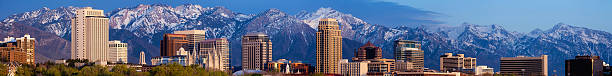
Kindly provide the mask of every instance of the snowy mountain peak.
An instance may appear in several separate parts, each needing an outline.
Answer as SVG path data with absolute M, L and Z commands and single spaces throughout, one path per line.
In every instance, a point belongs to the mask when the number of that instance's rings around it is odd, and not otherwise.
M 262 14 L 263 15 L 270 16 L 274 15 L 285 16 L 286 14 L 278 9 L 274 8 L 270 8 L 272 9 L 269 9 Z
M 298 13 L 296 17 L 299 19 L 302 19 L 303 22 L 306 23 L 312 28 L 317 29 L 315 28 L 319 25 L 318 24 L 319 19 L 326 18 L 333 18 L 338 19 L 338 20 L 341 26 L 342 24 L 344 28 L 350 29 L 355 25 L 363 25 L 367 24 L 367 23 L 360 19 L 355 17 L 350 14 L 345 14 L 331 8 L 319 8 L 318 10 L 312 13 L 308 13 L 302 12 Z

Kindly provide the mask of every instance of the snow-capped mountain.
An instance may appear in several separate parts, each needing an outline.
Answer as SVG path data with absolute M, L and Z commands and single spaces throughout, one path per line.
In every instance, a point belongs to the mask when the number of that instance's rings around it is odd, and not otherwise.
M 273 59 L 285 59 L 314 63 L 315 40 L 315 34 L 318 20 L 322 18 L 335 18 L 339 20 L 341 27 L 343 39 L 343 58 L 349 58 L 353 56 L 353 51 L 364 43 L 369 41 L 383 48 L 383 58 L 392 58 L 393 41 L 400 39 L 422 41 L 426 64 L 428 68 L 437 69 L 438 60 L 440 55 L 448 52 L 465 54 L 466 56 L 479 58 L 478 65 L 487 65 L 498 69 L 499 57 L 511 57 L 519 55 L 530 56 L 549 55 L 549 63 L 564 63 L 564 60 L 577 55 L 600 55 L 604 61 L 610 61 L 612 45 L 612 34 L 602 31 L 562 24 L 556 24 L 553 29 L 543 30 L 535 30 L 529 33 L 520 33 L 506 30 L 499 25 L 493 25 L 487 26 L 470 24 L 466 23 L 458 26 L 434 27 L 423 26 L 417 27 L 388 27 L 368 23 L 359 18 L 328 8 L 321 8 L 315 12 L 303 11 L 293 16 L 276 9 L 272 9 L 259 13 L 251 14 L 237 13 L 223 7 L 204 7 L 197 5 L 189 4 L 172 7 L 165 5 L 156 4 L 152 5 L 141 5 L 113 10 L 105 15 L 110 18 L 110 40 L 121 40 L 129 44 L 129 62 L 137 62 L 138 52 L 145 51 L 148 59 L 153 56 L 159 56 L 159 42 L 164 34 L 179 30 L 189 30 L 193 29 L 206 30 L 206 39 L 217 38 L 226 38 L 230 41 L 232 65 L 239 65 L 240 59 L 240 37 L 249 32 L 262 32 L 270 35 L 273 43 Z M 10 16 L 0 22 L 0 36 L 21 36 L 27 32 L 39 40 L 37 47 L 37 60 L 41 62 L 53 59 L 69 58 L 70 18 L 74 17 L 74 11 L 80 7 L 62 7 L 54 9 L 44 8 Z M 551 71 L 563 72 L 562 64 L 550 64 Z M 61 44 L 53 45 L 48 43 Z

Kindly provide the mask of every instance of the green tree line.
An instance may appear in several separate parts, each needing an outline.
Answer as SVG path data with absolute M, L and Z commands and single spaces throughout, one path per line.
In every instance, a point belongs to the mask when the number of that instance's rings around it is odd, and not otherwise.
M 191 66 L 183 66 L 179 64 L 173 63 L 175 64 L 161 65 L 153 67 L 150 71 L 146 72 L 137 72 L 136 69 L 129 68 L 125 65 L 119 65 L 111 67 L 105 67 L 97 65 L 92 65 L 80 67 L 73 67 L 60 64 L 44 63 L 46 64 L 37 64 L 37 68 L 33 65 L 23 65 L 17 68 L 16 76 L 41 76 L 39 75 L 46 76 L 228 76 L 230 74 L 222 71 L 214 70 L 208 70 L 198 66 L 193 65 Z M 0 74 L 6 75 L 8 67 L 4 65 L 0 65 L 1 70 Z

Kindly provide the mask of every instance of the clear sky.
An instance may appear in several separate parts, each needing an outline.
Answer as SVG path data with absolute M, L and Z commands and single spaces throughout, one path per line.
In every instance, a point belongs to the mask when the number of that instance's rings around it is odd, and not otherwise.
M 612 30 L 612 0 L 0 0 L 0 10 L 4 10 L 0 14 L 0 19 L 3 19 L 10 15 L 38 9 L 43 7 L 54 8 L 65 6 L 75 6 L 80 7 L 87 6 L 91 6 L 97 9 L 102 9 L 108 12 L 118 8 L 133 7 L 139 4 L 165 4 L 175 6 L 186 4 L 196 4 L 204 6 L 222 6 L 238 12 L 245 13 L 256 14 L 271 8 L 277 8 L 284 12 L 291 14 L 295 14 L 301 10 L 312 11 L 322 7 L 328 7 L 333 8 L 342 12 L 349 13 L 370 23 L 394 27 L 395 26 L 424 24 L 429 25 L 435 25 L 439 24 L 456 26 L 465 22 L 473 24 L 485 25 L 498 24 L 503 26 L 508 29 L 521 32 L 528 32 L 536 28 L 548 29 L 558 23 L 563 23 L 611 32 Z

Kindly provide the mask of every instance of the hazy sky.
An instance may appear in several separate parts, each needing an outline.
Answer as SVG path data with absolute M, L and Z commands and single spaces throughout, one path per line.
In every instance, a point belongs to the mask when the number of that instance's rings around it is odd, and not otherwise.
M 295 14 L 301 10 L 312 11 L 322 7 L 330 7 L 340 11 L 351 14 L 368 22 L 374 24 L 380 24 L 393 27 L 397 26 L 423 24 L 429 25 L 434 24 L 451 25 L 456 26 L 465 22 L 475 24 L 484 25 L 499 24 L 510 30 L 522 32 L 528 32 L 536 28 L 547 29 L 558 23 L 563 23 L 611 32 L 612 30 L 612 0 L 0 0 L 0 10 L 5 11 L 0 13 L 0 19 L 3 19 L 10 15 L 38 9 L 45 7 L 51 8 L 51 9 L 63 6 L 76 6 L 80 7 L 87 6 L 91 6 L 97 9 L 102 9 L 108 12 L 117 8 L 133 7 L 139 4 L 166 4 L 172 6 L 176 6 L 184 4 L 196 4 L 204 6 L 222 6 L 237 12 L 245 13 L 256 14 L 271 8 L 277 8 L 284 12 L 291 14 Z

